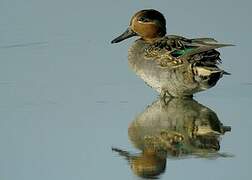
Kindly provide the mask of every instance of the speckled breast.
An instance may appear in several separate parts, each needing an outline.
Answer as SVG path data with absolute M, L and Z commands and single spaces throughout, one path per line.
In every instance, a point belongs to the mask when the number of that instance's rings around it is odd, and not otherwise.
M 188 96 L 193 94 L 196 92 L 204 90 L 204 89 L 200 87 L 198 82 L 194 80 L 193 73 L 190 63 L 184 63 L 178 66 L 168 66 L 164 67 L 159 64 L 157 60 L 148 58 L 145 57 L 145 53 L 148 48 L 151 45 L 147 43 L 140 39 L 135 41 L 133 45 L 129 48 L 128 55 L 129 66 L 133 69 L 138 76 L 144 80 L 147 84 L 160 93 L 165 92 L 169 95 L 174 96 Z

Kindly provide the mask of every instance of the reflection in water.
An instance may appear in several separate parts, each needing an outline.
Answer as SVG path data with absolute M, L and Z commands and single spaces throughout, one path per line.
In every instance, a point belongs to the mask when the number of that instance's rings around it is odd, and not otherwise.
M 167 159 L 172 158 L 176 159 L 190 157 L 210 158 L 225 157 L 226 155 L 218 152 L 220 148 L 220 136 L 231 130 L 231 126 L 224 126 L 219 120 L 215 112 L 191 99 L 178 99 L 175 98 L 166 100 L 160 99 L 155 102 L 146 108 L 144 112 L 137 116 L 133 122 L 129 126 L 128 131 L 129 137 L 132 143 L 137 149 L 141 150 L 141 154 L 130 154 L 129 152 L 115 148 L 113 148 L 113 151 L 117 152 L 128 160 L 132 170 L 136 175 L 147 178 L 156 178 L 165 171 L 166 163 Z

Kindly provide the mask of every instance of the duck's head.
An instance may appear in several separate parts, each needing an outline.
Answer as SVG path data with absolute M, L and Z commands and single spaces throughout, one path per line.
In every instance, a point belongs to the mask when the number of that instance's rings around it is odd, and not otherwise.
M 158 38 L 165 36 L 166 32 L 166 21 L 163 15 L 159 12 L 155 10 L 151 9 L 146 9 L 148 10 L 142 10 L 136 13 L 131 19 L 129 26 L 125 32 L 118 37 L 111 41 L 111 43 L 117 43 L 134 36 L 140 36 L 143 40 L 148 41 L 152 41 Z

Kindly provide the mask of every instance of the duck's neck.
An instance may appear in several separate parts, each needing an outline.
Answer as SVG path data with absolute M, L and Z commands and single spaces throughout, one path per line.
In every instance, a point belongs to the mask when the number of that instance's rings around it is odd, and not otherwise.
M 164 37 L 165 36 L 156 36 L 158 37 L 150 38 L 142 37 L 141 39 L 148 43 L 152 44 L 153 43 L 154 43 L 160 39 Z

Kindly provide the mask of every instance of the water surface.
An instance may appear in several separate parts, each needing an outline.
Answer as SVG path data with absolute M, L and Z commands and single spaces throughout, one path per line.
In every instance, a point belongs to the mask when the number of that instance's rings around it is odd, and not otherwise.
M 166 170 L 159 178 L 166 179 L 251 179 L 250 167 L 252 166 L 250 153 L 252 145 L 250 139 L 252 98 L 250 45 L 251 17 L 251 2 L 244 0 L 240 2 L 220 1 L 153 1 L 128 2 L 124 1 L 66 1 L 52 0 L 39 1 L 26 0 L 18 1 L 14 0 L 8 1 L 3 0 L 0 7 L 0 57 L 1 61 L 0 72 L 0 141 L 1 145 L 0 156 L 0 178 L 11 180 L 48 179 L 138 179 L 125 159 L 112 150 L 113 146 L 134 154 L 141 154 L 141 150 L 136 148 L 132 144 L 128 134 L 128 127 L 148 106 L 158 99 L 158 95 L 148 87 L 128 68 L 127 59 L 127 48 L 132 43 L 133 39 L 117 45 L 111 45 L 110 41 L 125 29 L 132 14 L 139 9 L 148 8 L 154 8 L 164 13 L 167 18 L 167 28 L 169 34 L 179 34 L 188 37 L 208 36 L 213 37 L 225 43 L 232 43 L 238 46 L 221 50 L 224 69 L 233 74 L 223 78 L 214 89 L 195 95 L 197 102 L 210 109 L 215 113 L 221 123 L 227 126 L 231 126 L 232 130 L 221 137 L 219 153 L 229 154 L 233 157 L 203 158 L 188 157 L 184 158 L 168 158 L 166 164 Z

